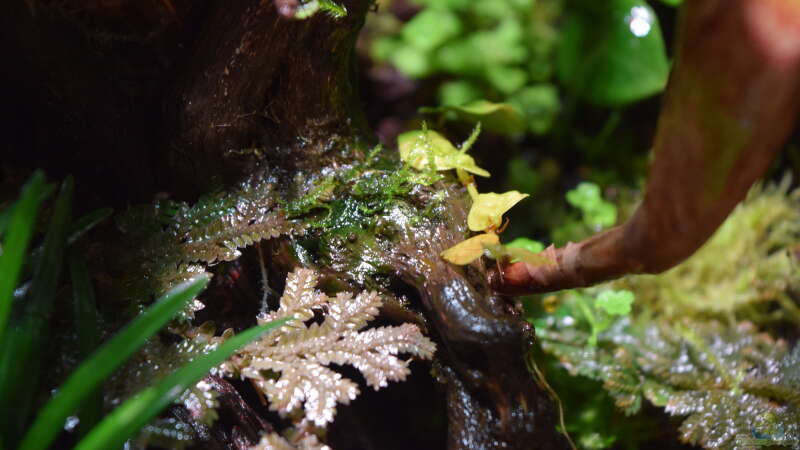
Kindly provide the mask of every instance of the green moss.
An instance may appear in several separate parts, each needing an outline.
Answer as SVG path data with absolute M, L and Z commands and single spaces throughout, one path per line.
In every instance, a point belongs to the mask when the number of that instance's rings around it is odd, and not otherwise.
M 376 157 L 380 147 L 376 147 L 361 163 L 327 176 L 312 186 L 307 187 L 307 193 L 288 203 L 285 207 L 290 218 L 304 218 L 311 229 L 321 230 L 323 234 L 351 234 L 372 230 L 378 217 L 390 209 L 399 202 L 407 199 L 417 185 L 427 186 L 443 178 L 434 172 L 423 172 L 417 171 L 398 161 Z
M 422 226 L 437 217 L 445 196 L 430 185 L 445 177 L 433 171 L 419 171 L 395 159 L 380 154 L 382 147 L 374 147 L 361 162 L 332 170 L 324 168 L 316 178 L 295 179 L 295 199 L 283 204 L 289 217 L 304 224 L 306 235 L 294 241 L 294 252 L 299 259 L 328 267 L 338 272 L 348 274 L 356 281 L 370 288 L 382 288 L 393 269 L 386 256 L 392 253 L 393 240 L 401 228 Z
M 325 202 L 336 186 L 336 179 L 331 176 L 325 178 L 306 194 L 291 202 L 285 204 L 284 207 L 289 218 L 293 218 L 302 216 L 318 208 L 322 208 L 329 209 Z
M 787 292 L 800 286 L 800 273 L 797 269 L 797 262 L 792 253 L 792 248 L 800 238 L 800 190 L 789 192 L 789 178 L 779 185 L 753 189 L 745 202 L 738 207 L 711 238 L 696 254 L 680 265 L 661 275 L 632 277 L 619 283 L 637 293 L 637 299 L 670 316 L 683 316 L 695 314 L 737 314 L 740 318 L 758 322 L 783 318 L 800 323 L 798 309 L 787 303 L 777 310 L 773 307 L 782 304 Z M 767 309 L 770 315 L 765 317 Z

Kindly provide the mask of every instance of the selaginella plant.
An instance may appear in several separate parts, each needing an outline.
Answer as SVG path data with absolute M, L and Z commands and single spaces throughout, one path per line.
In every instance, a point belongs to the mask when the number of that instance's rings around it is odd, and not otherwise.
M 202 197 L 193 205 L 183 202 L 168 200 L 160 200 L 151 205 L 145 205 L 132 208 L 117 219 L 117 224 L 129 247 L 113 265 L 111 270 L 120 271 L 119 294 L 121 298 L 132 301 L 140 301 L 154 294 L 160 294 L 177 284 L 206 272 L 208 267 L 217 263 L 233 261 L 241 255 L 240 249 L 265 239 L 285 235 L 302 233 L 304 224 L 288 220 L 284 208 L 279 208 L 279 193 L 274 183 L 269 180 L 244 181 L 231 192 L 217 192 Z M 141 268 L 134 276 L 127 268 L 134 264 Z
M 272 410 L 295 421 L 293 428 L 285 433 L 287 441 L 277 436 L 266 436 L 261 448 L 280 448 L 278 442 L 289 442 L 302 448 L 315 448 L 317 440 L 313 433 L 318 433 L 334 420 L 338 403 L 347 404 L 359 395 L 358 384 L 329 367 L 331 365 L 351 365 L 361 372 L 368 386 L 376 390 L 386 387 L 389 381 L 403 381 L 410 371 L 408 366 L 411 360 L 403 360 L 397 356 L 402 353 L 429 360 L 435 351 L 435 344 L 423 335 L 416 325 L 410 324 L 363 329 L 369 321 L 376 317 L 382 304 L 381 297 L 375 292 L 364 292 L 355 296 L 347 291 L 331 297 L 315 289 L 318 281 L 317 273 L 309 269 L 299 268 L 288 275 L 279 308 L 258 317 L 261 324 L 292 317 L 281 329 L 244 348 L 224 366 L 226 373 L 240 375 L 250 380 L 266 397 Z
M 756 439 L 768 445 L 794 445 L 800 438 L 800 347 L 773 336 L 776 325 L 797 323 L 797 301 L 793 293 L 800 280 L 795 247 L 800 234 L 800 213 L 797 207 L 799 191 L 790 192 L 788 179 L 776 186 L 754 188 L 749 196 L 705 246 L 683 264 L 660 276 L 638 276 L 597 287 L 561 294 L 561 305 L 552 313 L 534 320 L 543 350 L 555 356 L 570 373 L 600 381 L 626 415 L 639 412 L 644 398 L 671 415 L 684 417 L 679 434 L 683 441 L 708 448 L 751 448 Z M 631 309 L 632 295 L 622 294 L 621 288 L 630 289 L 636 298 Z

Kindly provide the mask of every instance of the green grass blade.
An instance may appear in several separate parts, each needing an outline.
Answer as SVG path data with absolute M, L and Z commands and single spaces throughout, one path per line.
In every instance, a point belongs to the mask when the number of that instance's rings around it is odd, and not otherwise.
M 70 256 L 70 262 L 69 266 L 73 291 L 75 319 L 76 323 L 79 353 L 81 360 L 85 360 L 100 344 L 99 318 L 97 311 L 94 293 L 86 264 L 82 256 L 73 252 Z M 78 431 L 80 435 L 84 434 L 100 421 L 102 414 L 102 391 L 98 387 L 89 395 L 80 408 L 78 415 L 80 419 Z
M 0 211 L 0 239 L 4 235 L 11 217 L 11 213 L 13 210 L 13 205 L 6 207 Z
M 68 244 L 72 244 L 98 224 L 107 218 L 113 213 L 113 209 L 107 208 L 101 208 L 93 211 L 82 216 L 73 222 L 70 226 L 67 240 Z
M 42 256 L 35 269 L 29 290 L 10 324 L 5 331 L 0 347 L 0 400 L 0 435 L 4 440 L 4 444 L 12 448 L 24 431 L 31 409 L 34 396 L 37 391 L 46 345 L 49 338 L 49 319 L 63 262 L 67 227 L 69 222 L 73 193 L 73 183 L 69 177 L 62 185 L 61 191 L 55 202 L 44 244 Z
M 87 358 L 98 346 L 100 341 L 99 320 L 94 293 L 85 261 L 81 255 L 74 253 L 70 256 L 70 272 L 75 304 L 75 316 L 77 328 L 78 346 L 81 358 Z
M 114 336 L 87 360 L 77 368 L 40 412 L 34 423 L 27 431 L 19 450 L 46 449 L 59 434 L 67 417 L 77 411 L 83 401 L 117 368 L 124 362 L 179 311 L 205 288 L 209 280 L 208 275 L 202 275 L 194 280 L 180 284 L 171 290 Z
M 18 202 L 15 201 L 0 210 L 0 238 L 2 238 L 7 230 L 14 208 Z M 40 203 L 49 197 L 54 191 L 55 185 L 51 183 L 45 183 L 41 189 L 38 203 Z M 26 186 L 32 181 L 32 179 L 38 175 L 43 175 L 42 171 L 36 171 L 29 179 Z
M 36 171 L 27 183 L 23 190 L 20 198 L 13 208 L 7 209 L 7 231 L 0 256 L 0 336 L 3 336 L 11 308 L 13 291 L 17 284 L 23 263 L 34 229 L 37 216 L 45 185 L 45 180 L 42 172 Z
M 67 244 L 72 245 L 85 234 L 100 222 L 108 217 L 114 211 L 106 208 L 93 211 L 77 219 L 69 225 L 67 233 Z M 40 246 L 31 251 L 27 262 L 23 270 L 23 278 L 30 275 L 31 267 L 37 267 L 42 256 L 43 248 Z
M 34 269 L 34 275 L 31 290 L 31 297 L 25 306 L 26 314 L 31 313 L 38 314 L 44 317 L 49 317 L 52 309 L 52 305 L 55 299 L 55 293 L 63 264 L 67 234 L 71 220 L 71 214 L 74 189 L 74 182 L 71 176 L 64 180 L 54 207 L 44 242 L 41 259 Z
M 222 344 L 215 350 L 196 359 L 167 377 L 156 385 L 144 390 L 118 407 L 97 426 L 76 446 L 74 450 L 101 450 L 119 448 L 140 429 L 147 424 L 186 390 L 208 373 L 210 369 L 220 364 L 234 353 L 237 349 L 268 331 L 285 323 L 289 319 L 282 319 L 265 325 L 251 328 L 231 338 Z

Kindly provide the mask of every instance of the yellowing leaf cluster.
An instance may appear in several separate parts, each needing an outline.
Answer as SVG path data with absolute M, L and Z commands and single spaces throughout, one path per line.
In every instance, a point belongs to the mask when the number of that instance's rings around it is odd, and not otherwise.
M 438 132 L 425 129 L 409 131 L 398 136 L 398 146 L 401 159 L 417 170 L 429 170 L 442 171 L 455 169 L 465 171 L 480 176 L 487 177 L 491 174 L 477 165 L 472 157 L 466 153 L 474 139 L 468 140 L 459 150 L 447 139 Z
M 442 258 L 456 265 L 466 265 L 478 258 L 483 254 L 486 247 L 500 245 L 499 237 L 493 232 L 486 233 L 477 235 L 459 243 L 441 253 Z
M 502 224 L 502 216 L 516 204 L 523 199 L 529 196 L 528 194 L 523 194 L 515 190 L 499 194 L 493 193 L 479 194 L 474 184 L 468 185 L 468 191 L 473 200 L 473 204 L 468 215 L 468 226 L 471 231 L 476 231 L 493 230 L 499 228 Z
M 465 153 L 475 141 L 480 131 L 479 125 L 460 148 L 456 148 L 450 141 L 439 133 L 423 126 L 423 130 L 414 130 L 401 134 L 398 138 L 398 146 L 401 159 L 415 169 L 440 171 L 456 169 L 460 181 L 465 184 L 473 201 L 467 220 L 468 228 L 473 231 L 482 233 L 465 240 L 441 253 L 442 258 L 454 264 L 465 265 L 479 258 L 487 251 L 491 257 L 497 259 L 507 257 L 514 261 L 523 261 L 533 264 L 540 264 L 550 262 L 547 258 L 524 249 L 507 247 L 501 244 L 497 232 L 502 227 L 504 214 L 520 201 L 530 195 L 512 191 L 501 193 L 479 193 L 471 177 L 467 173 L 486 177 L 490 176 L 489 172 L 477 166 L 473 158 Z

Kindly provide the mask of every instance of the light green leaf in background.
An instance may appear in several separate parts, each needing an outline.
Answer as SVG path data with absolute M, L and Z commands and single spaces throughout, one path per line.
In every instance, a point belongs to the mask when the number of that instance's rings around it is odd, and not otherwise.
M 549 131 L 560 109 L 561 105 L 557 89 L 552 84 L 546 83 L 542 83 L 523 88 L 509 97 L 508 101 L 520 110 L 526 123 L 525 125 L 530 132 L 536 134 L 543 134 Z
M 426 8 L 417 14 L 403 27 L 401 35 L 404 41 L 419 49 L 427 51 L 433 50 L 445 42 L 459 34 L 461 31 L 461 22 L 457 15 L 447 9 L 435 8 Z
M 574 189 L 567 192 L 566 197 L 567 202 L 573 206 L 580 209 L 583 215 L 583 221 L 588 225 L 594 227 L 608 227 L 614 225 L 617 219 L 617 210 L 615 205 L 604 200 L 601 195 L 600 187 L 594 183 L 588 182 L 582 182 Z
M 596 307 L 603 310 L 608 314 L 622 316 L 630 314 L 631 310 L 631 305 L 634 300 L 634 295 L 631 291 L 625 290 L 621 290 L 617 291 L 613 290 L 606 290 L 601 292 L 595 301 Z
M 520 248 L 528 251 L 534 253 L 538 253 L 544 250 L 545 248 L 544 244 L 538 241 L 531 239 L 523 237 L 519 237 L 506 244 L 506 247 L 516 248 Z
M 480 123 L 483 128 L 496 133 L 503 134 L 517 134 L 525 131 L 526 124 L 521 111 L 516 106 L 506 103 L 495 103 L 485 100 L 478 100 L 459 106 L 448 106 L 420 108 L 420 112 L 427 113 L 442 113 L 451 114 L 456 118 L 460 120 L 472 123 Z

